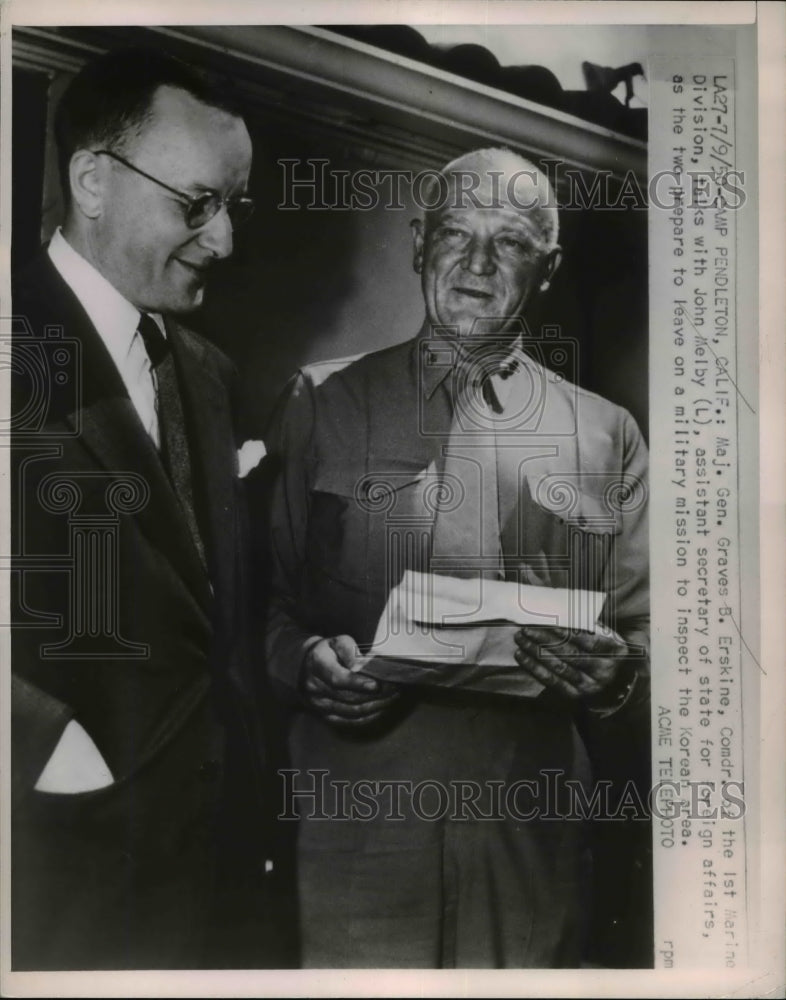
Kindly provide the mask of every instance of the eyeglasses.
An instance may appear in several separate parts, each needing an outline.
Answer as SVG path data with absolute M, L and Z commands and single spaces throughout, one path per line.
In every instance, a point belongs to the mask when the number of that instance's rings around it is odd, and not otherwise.
M 192 195 L 174 188 L 149 174 L 110 150 L 94 150 L 94 155 L 107 155 L 129 169 L 149 180 L 178 197 L 184 205 L 185 220 L 188 227 L 195 230 L 205 225 L 225 206 L 233 229 L 249 219 L 254 209 L 254 200 L 247 197 L 224 199 L 216 192 L 209 191 L 197 196 Z

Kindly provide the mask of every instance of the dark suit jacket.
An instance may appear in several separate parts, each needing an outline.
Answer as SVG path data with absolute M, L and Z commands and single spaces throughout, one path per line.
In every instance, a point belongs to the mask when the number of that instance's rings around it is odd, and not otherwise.
M 111 358 L 75 296 L 44 254 L 14 286 L 13 460 L 12 464 L 13 574 L 13 963 L 15 968 L 111 968 L 199 966 L 210 907 L 223 792 L 228 730 L 244 763 L 249 803 L 260 800 L 259 733 L 246 646 L 245 519 L 237 470 L 232 365 L 216 348 L 175 322 L 166 324 L 179 375 L 190 444 L 195 501 L 208 564 L 206 573 L 155 447 L 144 430 Z M 70 717 L 78 720 L 97 745 L 116 780 L 106 789 L 76 795 L 44 794 L 32 788 Z

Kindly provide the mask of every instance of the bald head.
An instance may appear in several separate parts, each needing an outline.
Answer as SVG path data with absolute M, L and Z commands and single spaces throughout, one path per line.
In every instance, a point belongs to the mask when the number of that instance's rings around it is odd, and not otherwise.
M 445 208 L 509 208 L 527 215 L 539 233 L 543 251 L 548 251 L 557 246 L 559 230 L 558 214 L 555 196 L 548 178 L 530 161 L 509 149 L 500 147 L 476 150 L 463 155 L 448 163 L 431 179 L 431 183 L 424 192 L 423 203 L 426 208 L 425 219 L 427 227 L 434 222 Z

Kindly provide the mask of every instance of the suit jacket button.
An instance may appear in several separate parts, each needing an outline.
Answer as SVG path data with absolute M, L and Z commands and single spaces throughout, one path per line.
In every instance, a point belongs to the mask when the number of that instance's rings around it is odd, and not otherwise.
M 221 762 L 215 759 L 204 760 L 199 766 L 198 772 L 201 779 L 206 783 L 210 783 L 216 781 L 219 777 L 221 773 Z

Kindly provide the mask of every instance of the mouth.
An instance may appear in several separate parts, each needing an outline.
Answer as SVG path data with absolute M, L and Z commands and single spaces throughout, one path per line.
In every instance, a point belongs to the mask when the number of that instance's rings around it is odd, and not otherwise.
M 180 258 L 174 258 L 177 263 L 193 276 L 198 278 L 201 281 L 205 281 L 209 267 L 209 264 L 199 264 L 195 262 L 184 260 Z
M 455 286 L 453 289 L 454 292 L 462 296 L 478 301 L 487 301 L 493 298 L 491 293 L 482 290 L 464 286 Z

